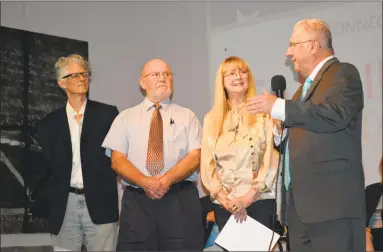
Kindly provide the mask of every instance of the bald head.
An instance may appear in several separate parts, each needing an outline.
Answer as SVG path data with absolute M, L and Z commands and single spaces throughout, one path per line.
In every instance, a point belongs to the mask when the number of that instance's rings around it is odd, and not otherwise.
M 155 59 L 150 60 L 145 63 L 142 69 L 141 77 L 142 77 L 153 71 L 153 69 L 155 69 L 159 67 L 163 69 L 166 68 L 168 72 L 171 72 L 170 66 L 164 61 L 160 59 L 155 58 Z
M 315 40 L 319 42 L 321 47 L 322 48 L 326 50 L 333 50 L 332 43 L 332 37 L 329 26 L 323 21 L 319 19 L 305 19 L 298 22 L 294 25 L 294 29 L 302 31 L 304 33 L 308 34 L 312 40 Z
M 172 92 L 173 84 L 172 74 L 169 65 L 164 61 L 160 59 L 152 59 L 144 64 L 142 71 L 140 80 L 139 80 L 141 87 L 145 92 L 147 98 L 154 102 L 160 102 L 170 97 Z

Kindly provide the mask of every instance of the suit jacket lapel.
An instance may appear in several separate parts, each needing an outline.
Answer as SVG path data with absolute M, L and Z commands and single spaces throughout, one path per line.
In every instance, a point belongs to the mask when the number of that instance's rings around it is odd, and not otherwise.
M 292 100 L 299 101 L 303 90 L 303 85 L 300 85 L 298 89 L 295 93 L 292 98 Z
M 305 96 L 303 100 L 303 102 L 307 101 L 312 94 L 315 89 L 319 83 L 322 78 L 324 74 L 334 62 L 339 62 L 339 60 L 335 57 L 327 61 L 322 67 L 317 74 L 310 87 Z
M 64 148 L 66 150 L 68 150 L 68 155 L 70 155 L 70 162 L 72 162 L 72 147 L 70 131 L 69 126 L 66 110 L 65 106 L 59 114 L 58 126 L 56 126 L 60 129 L 58 131 L 63 142 Z
M 84 115 L 81 133 L 80 142 L 80 147 L 81 149 L 84 148 L 84 144 L 86 143 L 89 132 L 92 126 L 93 116 L 93 105 L 94 105 L 92 101 L 88 99 L 87 102 L 84 113 Z

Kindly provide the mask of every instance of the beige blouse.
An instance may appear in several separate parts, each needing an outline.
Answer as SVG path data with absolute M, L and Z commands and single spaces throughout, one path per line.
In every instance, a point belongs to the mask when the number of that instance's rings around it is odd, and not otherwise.
M 204 122 L 201 152 L 201 180 L 213 199 L 222 188 L 227 192 L 229 199 L 245 195 L 252 187 L 262 194 L 259 199 L 264 199 L 275 198 L 275 181 L 278 164 L 278 152 L 274 149 L 273 140 L 273 122 L 269 115 L 265 115 L 261 114 L 257 115 L 255 123 L 250 129 L 244 121 L 242 113 L 245 108 L 239 106 L 231 109 L 228 113 L 224 121 L 223 128 L 223 133 L 217 138 L 210 135 L 208 129 L 214 122 L 214 120 L 209 114 L 205 116 Z

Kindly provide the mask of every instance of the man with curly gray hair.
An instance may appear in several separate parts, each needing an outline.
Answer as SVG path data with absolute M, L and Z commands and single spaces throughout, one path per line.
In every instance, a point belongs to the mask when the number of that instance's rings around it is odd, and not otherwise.
M 79 252 L 84 244 L 88 251 L 115 251 L 118 215 L 118 201 L 116 175 L 112 169 L 110 159 L 104 155 L 105 150 L 101 145 L 112 123 L 119 112 L 117 107 L 93 101 L 87 98 L 91 73 L 91 66 L 81 55 L 73 54 L 66 57 L 59 58 L 55 65 L 57 81 L 58 85 L 65 91 L 68 99 L 66 106 L 59 109 L 47 115 L 39 124 L 38 129 L 39 139 L 47 165 L 47 173 L 51 178 L 50 213 L 49 220 L 50 230 L 52 234 L 55 248 L 68 249 Z

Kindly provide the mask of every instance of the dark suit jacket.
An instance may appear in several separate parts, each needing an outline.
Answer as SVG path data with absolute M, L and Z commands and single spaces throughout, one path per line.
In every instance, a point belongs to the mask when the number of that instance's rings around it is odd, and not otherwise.
M 88 99 L 85 109 L 80 143 L 80 147 L 82 167 L 82 171 L 86 202 L 91 219 L 96 224 L 102 224 L 114 222 L 118 221 L 118 200 L 116 179 L 116 175 L 111 166 L 111 161 L 105 154 L 105 149 L 101 147 L 103 141 L 111 125 L 118 113 L 117 107 L 93 101 Z M 70 185 L 72 165 L 72 150 L 69 126 L 65 106 L 46 116 L 39 124 L 38 129 L 39 140 L 49 170 L 48 171 L 52 177 L 50 204 L 49 224 L 51 233 L 57 235 L 61 228 L 65 214 Z
M 289 148 L 291 183 L 296 210 L 299 218 L 304 223 L 314 223 L 343 218 L 353 218 L 366 219 L 364 190 L 365 186 L 362 164 L 361 139 L 362 112 L 364 105 L 362 85 L 358 70 L 352 64 L 339 62 L 337 58 L 332 58 L 324 64 L 315 78 L 303 101 L 300 101 L 302 86 L 297 90 L 292 100 L 286 100 L 285 107 L 285 125 L 289 131 Z
M 366 203 L 366 217 L 367 215 L 366 222 L 366 227 L 368 227 L 368 225 L 372 217 L 383 194 L 383 184 L 381 183 L 375 183 L 366 187 L 365 191 Z

